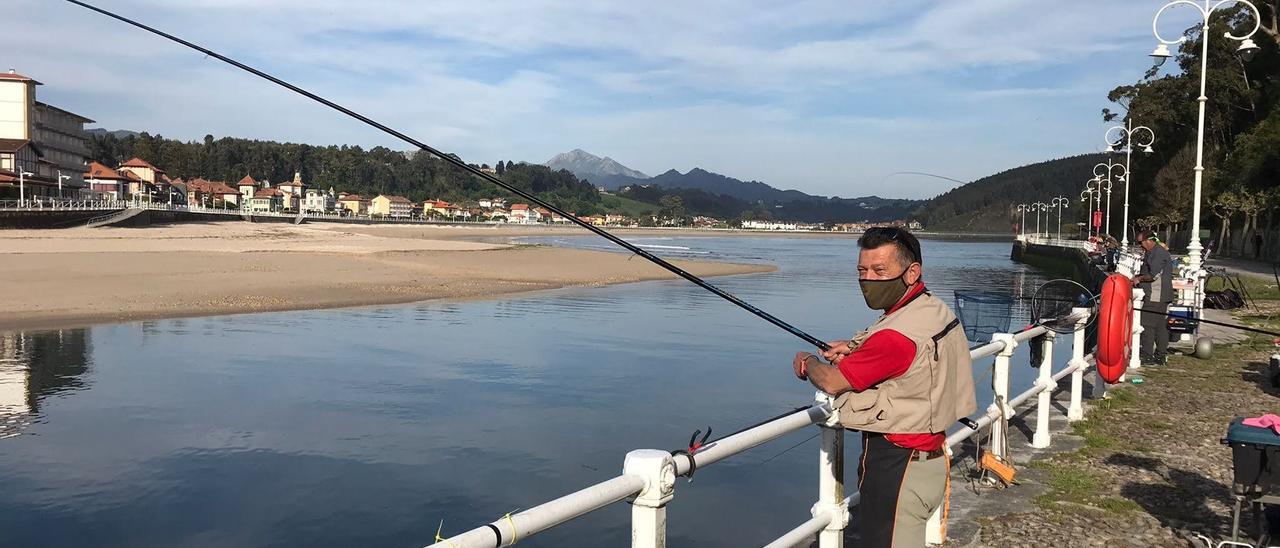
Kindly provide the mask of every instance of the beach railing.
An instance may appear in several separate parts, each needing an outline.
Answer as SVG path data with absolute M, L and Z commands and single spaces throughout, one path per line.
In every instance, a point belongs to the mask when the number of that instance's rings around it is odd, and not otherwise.
M 632 547 L 655 548 L 666 546 L 666 507 L 674 501 L 676 479 L 780 437 L 815 425 L 821 428 L 821 442 L 818 456 L 819 494 L 810 511 L 811 518 L 766 545 L 770 548 L 792 547 L 808 542 L 816 536 L 820 548 L 842 548 L 846 528 L 850 522 L 849 507 L 858 505 L 859 494 L 845 495 L 844 476 L 844 429 L 839 426 L 831 397 L 819 391 L 813 405 L 715 441 L 691 453 L 651 449 L 634 450 L 626 454 L 620 475 L 537 506 L 504 516 L 492 522 L 430 545 L 439 548 L 484 548 L 506 546 L 624 499 L 631 499 Z M 992 453 L 1004 459 L 1011 420 L 1019 407 L 1035 398 L 1036 412 L 1031 447 L 1046 448 L 1051 445 L 1052 396 L 1068 376 L 1069 403 L 1065 414 L 1068 422 L 1084 419 L 1083 374 L 1093 363 L 1092 355 L 1085 354 L 1089 309 L 1074 309 L 1074 314 L 1081 318 L 1073 328 L 1071 357 L 1059 370 L 1053 371 L 1053 348 L 1057 334 L 1040 325 L 1015 333 L 996 333 L 988 343 L 970 350 L 973 361 L 992 358 L 992 401 L 983 411 L 962 421 L 945 439 L 948 452 L 970 437 L 985 431 L 992 436 Z M 1017 347 L 1042 336 L 1042 358 L 1034 385 L 1015 395 L 1010 394 L 1010 362 Z M 940 508 L 929 522 L 928 543 L 942 544 L 943 522 Z M 1105 396 L 1105 383 L 1094 381 L 1093 398 Z
M 80 200 L 49 198 L 43 198 L 21 200 L 0 200 L 0 210 L 13 211 L 85 211 L 119 209 L 128 207 L 128 203 L 114 200 Z

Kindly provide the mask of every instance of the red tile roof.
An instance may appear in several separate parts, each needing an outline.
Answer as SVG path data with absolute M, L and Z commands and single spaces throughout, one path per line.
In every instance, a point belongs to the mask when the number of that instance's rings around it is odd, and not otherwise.
M 256 186 L 256 182 L 251 176 L 247 175 L 237 183 L 237 186 Z
M 386 197 L 392 202 L 399 203 L 412 203 L 412 201 L 405 197 L 396 195 Z
M 90 162 L 88 171 L 84 175 L 84 179 L 94 179 L 127 180 L 128 178 L 122 175 L 117 171 L 97 162 Z
M 527 204 L 519 203 L 511 205 L 510 209 L 513 211 L 524 210 L 529 210 L 529 205 Z
M 283 196 L 285 194 L 277 188 L 263 188 L 257 190 L 254 195 L 254 198 L 261 197 Z
M 209 194 L 224 195 L 236 195 L 240 193 L 223 182 L 208 181 L 201 178 L 198 178 L 187 183 L 187 187 L 189 191 Z
M 143 180 L 139 176 L 131 172 L 127 171 L 117 171 L 128 180 L 136 182 L 140 182 Z
M 349 201 L 357 201 L 362 202 L 367 200 L 358 195 L 348 195 L 337 199 L 342 202 Z
M 0 80 L 12 80 L 33 82 L 38 85 L 42 85 L 41 83 L 29 77 L 17 73 L 10 69 L 9 72 L 0 73 Z
M 120 167 L 125 167 L 148 168 L 158 173 L 165 173 L 164 171 L 139 158 L 135 157 L 123 163 Z

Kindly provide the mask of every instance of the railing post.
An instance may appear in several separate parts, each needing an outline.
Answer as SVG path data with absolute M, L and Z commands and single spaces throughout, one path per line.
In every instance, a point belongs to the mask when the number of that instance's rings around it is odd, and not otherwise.
M 817 392 L 816 399 L 819 403 L 830 402 L 833 412 L 825 422 L 819 425 L 821 429 L 821 443 L 819 455 L 819 494 L 818 501 L 811 509 L 811 514 L 815 517 L 824 514 L 830 516 L 829 522 L 818 535 L 818 548 L 843 548 L 844 531 L 850 520 L 848 508 L 844 503 L 844 428 L 840 425 L 838 412 L 834 411 L 834 400 L 823 392 Z
M 998 419 L 992 422 L 991 441 L 994 454 L 1002 459 L 1006 458 L 1005 451 L 1008 435 L 1008 420 L 1012 413 L 1012 409 L 1009 405 L 1009 374 L 1011 358 L 1018 343 L 1014 338 L 1013 334 L 1005 333 L 997 333 L 992 335 L 992 341 L 1001 342 L 1005 345 L 995 358 L 992 380 L 993 392 L 993 407 L 999 414 Z
M 635 475 L 645 478 L 645 487 L 632 502 L 632 548 L 664 548 L 666 544 L 666 505 L 673 497 L 675 477 L 675 465 L 671 454 L 665 451 L 649 449 L 631 451 L 625 456 L 623 473 L 627 475 Z
M 1051 436 L 1050 431 L 1049 416 L 1054 385 L 1052 377 L 1053 352 L 1055 333 L 1050 331 L 1043 337 L 1042 348 L 1042 358 L 1039 367 L 1039 375 L 1036 384 L 1042 388 L 1038 396 L 1037 419 L 1036 427 L 1031 444 L 1033 448 L 1046 448 L 1050 446 Z
M 1136 370 L 1141 368 L 1141 360 L 1139 355 L 1140 343 L 1140 337 L 1144 329 L 1141 324 L 1141 313 L 1140 309 L 1144 300 L 1145 292 L 1140 288 L 1134 288 L 1133 293 L 1133 307 L 1132 334 L 1129 347 L 1130 349 L 1130 357 L 1129 368 Z
M 1072 362 L 1076 367 L 1071 376 L 1071 393 L 1067 416 L 1068 422 L 1081 421 L 1084 417 L 1082 402 L 1083 375 L 1088 365 L 1084 357 L 1085 341 L 1085 329 L 1088 323 L 1089 308 L 1074 308 L 1073 313 L 1078 318 L 1073 335 Z

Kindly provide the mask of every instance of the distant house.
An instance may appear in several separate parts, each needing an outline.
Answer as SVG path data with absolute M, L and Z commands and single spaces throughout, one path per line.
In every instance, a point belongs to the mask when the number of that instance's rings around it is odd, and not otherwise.
M 283 202 L 285 210 L 295 210 L 298 206 L 302 199 L 303 193 L 306 185 L 301 180 L 300 172 L 296 172 L 292 181 L 280 183 L 277 187 L 284 195 Z
M 413 208 L 413 204 L 409 199 L 402 196 L 394 195 L 380 195 L 369 201 L 368 211 L 370 215 L 378 215 L 386 217 L 399 218 L 406 218 L 410 216 Z
M 518 203 L 511 206 L 508 221 L 513 223 L 528 224 L 532 224 L 537 223 L 541 220 L 542 216 L 537 209 L 530 208 L 529 204 Z
M 189 206 L 216 207 L 238 206 L 242 195 L 235 189 L 223 182 L 208 181 L 200 178 L 183 183 L 186 188 L 186 202 Z
M 605 216 L 596 214 L 598 215 L 592 215 L 584 218 L 584 220 L 591 224 L 595 226 L 603 226 L 606 224 L 606 220 Z
M 94 196 L 112 200 L 121 200 L 125 198 L 128 191 L 129 178 L 115 170 L 97 162 L 90 162 L 88 169 L 82 176 Z
M 423 215 L 429 215 L 436 214 L 440 217 L 448 219 L 454 219 L 463 213 L 462 208 L 454 204 L 448 202 L 436 200 L 428 200 L 423 203 Z
M 282 210 L 285 194 L 277 188 L 263 188 L 257 190 L 251 200 L 249 209 L 254 212 L 269 212 Z
M 326 213 L 334 210 L 336 206 L 336 198 L 332 186 L 327 192 L 317 188 L 309 188 L 305 190 L 305 196 L 302 208 L 304 212 L 311 213 Z
M 552 213 L 548 209 L 544 208 L 537 208 L 533 210 L 536 214 L 536 217 L 533 218 L 534 222 L 553 222 Z
M 136 176 L 138 182 L 131 184 L 131 194 L 135 193 L 141 195 L 150 197 L 153 193 L 158 197 L 167 199 L 167 193 L 168 189 L 167 178 L 163 177 L 165 172 L 146 161 L 140 158 L 134 157 L 119 166 L 118 170 L 123 173 L 129 173 Z
M 750 220 L 748 221 L 743 221 L 742 228 L 746 229 L 765 230 L 797 230 L 798 226 L 794 223 L 779 222 L 771 221 L 760 221 Z
M 355 194 L 349 195 L 340 195 L 337 202 L 341 209 L 349 212 L 353 215 L 364 215 L 368 213 L 370 202 L 360 196 Z
M 242 203 L 248 204 L 260 186 L 251 176 L 247 175 L 239 181 L 236 186 L 237 190 L 242 196 Z

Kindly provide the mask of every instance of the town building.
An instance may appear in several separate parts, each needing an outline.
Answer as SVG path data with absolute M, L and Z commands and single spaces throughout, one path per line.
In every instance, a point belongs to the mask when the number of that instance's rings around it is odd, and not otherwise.
M 211 207 L 216 208 L 228 208 L 239 207 L 241 193 L 224 182 L 208 181 L 200 178 L 184 183 L 186 190 L 187 206 Z M 178 181 L 173 181 L 170 186 L 178 187 Z
M 433 217 L 448 219 L 452 220 L 460 216 L 469 217 L 469 214 L 464 216 L 465 211 L 460 206 L 443 201 L 435 200 L 428 200 L 423 203 L 423 215 Z
M 129 178 L 116 170 L 97 162 L 90 162 L 87 171 L 81 175 L 89 190 L 94 199 L 123 200 L 127 196 L 129 184 Z
M 243 204 L 248 204 L 252 199 L 258 188 L 266 185 L 261 185 L 250 176 L 248 174 L 237 183 L 236 188 L 242 197 L 241 202 Z
M 94 120 L 36 100 L 36 87 L 42 83 L 11 70 L 0 74 L 0 198 L 33 198 L 39 196 L 76 198 L 86 187 L 83 177 L 88 161 L 88 136 L 83 126 Z
M 541 214 L 535 209 L 530 208 L 528 204 L 520 203 L 511 205 L 509 217 L 507 222 L 525 224 L 534 224 L 540 222 L 541 218 Z
M 255 212 L 270 212 L 282 210 L 284 198 L 285 194 L 277 188 L 262 188 L 257 190 L 250 201 L 249 210 Z
M 368 212 L 371 215 L 375 215 L 394 218 L 406 218 L 410 216 L 413 208 L 413 203 L 406 197 L 395 195 L 379 195 L 369 201 Z
M 286 210 L 296 210 L 302 199 L 304 190 L 306 185 L 302 182 L 300 172 L 295 172 L 293 180 L 288 182 L 280 183 L 277 187 L 283 194 L 283 208 Z
M 763 230 L 797 230 L 797 225 L 793 223 L 770 221 L 747 220 L 742 222 L 742 228 L 746 229 Z
M 302 208 L 305 213 L 327 213 L 333 211 L 336 207 L 336 197 L 332 186 L 327 192 L 317 188 L 309 188 L 305 190 L 305 195 Z
M 118 171 L 134 175 L 130 178 L 129 191 L 130 197 L 136 197 L 144 201 L 168 201 L 169 181 L 164 175 L 165 172 L 142 159 L 135 157 L 120 165 Z
M 358 195 L 353 194 L 349 195 L 343 194 L 338 198 L 337 202 L 341 209 L 346 211 L 353 215 L 367 215 L 370 202 Z

